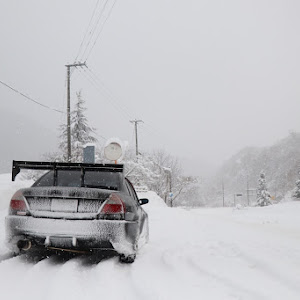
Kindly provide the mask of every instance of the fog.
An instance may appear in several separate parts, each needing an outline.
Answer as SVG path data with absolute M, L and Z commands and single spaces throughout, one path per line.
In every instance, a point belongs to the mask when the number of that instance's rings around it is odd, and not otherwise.
M 254 1 L 194 1 L 164 0 L 140 1 L 124 0 L 116 2 L 108 19 L 95 44 L 83 44 L 82 49 L 86 48 L 90 55 L 79 55 L 77 60 L 86 60 L 87 68 L 73 68 L 71 80 L 71 102 L 76 102 L 75 93 L 81 90 L 86 104 L 90 125 L 97 128 L 99 142 L 112 137 L 118 137 L 134 147 L 133 125 L 129 121 L 137 118 L 144 121 L 138 128 L 140 150 L 164 149 L 180 159 L 187 174 L 204 174 L 219 165 L 244 146 L 267 146 L 286 136 L 290 130 L 300 131 L 299 113 L 300 109 L 300 57 L 300 22 L 299 17 L 300 1 Z M 74 62 L 96 5 L 113 5 L 114 1 L 28 1 L 2 1 L 0 12 L 0 32 L 2 39 L 0 51 L 0 80 L 51 108 L 66 110 L 66 64 Z M 1 133 L 2 149 L 0 153 L 4 160 L 14 159 L 25 158 L 25 153 L 31 153 L 30 159 L 38 159 L 39 154 L 56 148 L 57 127 L 66 120 L 66 115 L 38 105 L 0 84 L 1 110 L 2 114 Z M 21 121 L 24 134 L 15 129 L 16 118 Z M 16 141 L 22 141 L 22 146 L 16 151 Z M 100 13 L 96 9 L 95 16 Z

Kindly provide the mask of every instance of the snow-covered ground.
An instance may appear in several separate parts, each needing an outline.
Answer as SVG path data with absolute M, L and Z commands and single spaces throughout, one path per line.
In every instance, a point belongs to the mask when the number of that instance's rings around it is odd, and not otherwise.
M 300 299 L 300 202 L 288 202 L 267 207 L 238 209 L 226 208 L 202 208 L 196 209 L 168 208 L 154 192 L 141 193 L 140 198 L 149 197 L 150 203 L 144 206 L 149 215 L 150 227 L 150 239 L 149 244 L 140 249 L 135 263 L 130 265 L 120 264 L 116 257 L 89 264 L 86 257 L 76 257 L 64 261 L 55 256 L 38 261 L 28 261 L 21 256 L 0 261 L 0 294 L 3 299 L 139 299 L 160 299 L 219 299 Z M 4 243 L 4 221 L 10 197 L 16 188 L 28 183 L 19 182 L 11 184 L 9 175 L 0 175 L 0 256 L 7 252 Z

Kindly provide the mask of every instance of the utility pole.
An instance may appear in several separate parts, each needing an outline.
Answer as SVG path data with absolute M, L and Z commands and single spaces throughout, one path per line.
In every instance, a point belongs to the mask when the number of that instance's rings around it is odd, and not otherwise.
M 139 156 L 138 147 L 138 140 L 137 127 L 138 123 L 142 123 L 140 122 L 144 123 L 143 122 L 142 120 L 138 120 L 136 119 L 129 122 L 134 123 L 135 127 L 135 132 L 136 148 L 136 156 L 138 161 L 138 154 Z
M 84 63 L 76 63 L 72 64 L 65 65 L 67 68 L 67 137 L 68 155 L 68 162 L 71 162 L 71 126 L 70 107 L 70 68 L 73 67 L 77 67 L 86 66 L 86 64 Z

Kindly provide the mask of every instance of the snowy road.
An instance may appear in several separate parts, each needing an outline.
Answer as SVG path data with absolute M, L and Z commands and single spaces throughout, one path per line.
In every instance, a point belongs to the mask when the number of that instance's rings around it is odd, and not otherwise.
M 0 262 L 0 290 L 3 298 L 16 299 L 86 299 L 176 299 L 300 299 L 300 202 L 290 202 L 263 208 L 252 208 L 236 210 L 231 208 L 197 209 L 168 208 L 154 193 L 147 193 L 151 203 L 145 207 L 149 214 L 150 228 L 150 243 L 141 249 L 134 264 L 130 265 L 121 265 L 115 257 L 95 263 L 90 263 L 87 258 L 81 257 L 72 258 L 64 261 L 55 256 L 36 262 L 27 260 L 23 257 L 6 258 Z M 0 180 L 0 224 L 4 223 L 6 199 L 15 187 L 7 182 L 7 178 L 1 175 Z M 0 230 L 0 255 L 7 252 L 4 243 L 4 225 Z

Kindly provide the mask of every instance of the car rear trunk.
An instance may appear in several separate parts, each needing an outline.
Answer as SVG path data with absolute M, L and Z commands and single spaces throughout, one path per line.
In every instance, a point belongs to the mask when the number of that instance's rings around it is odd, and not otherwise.
M 23 194 L 29 206 L 29 212 L 34 217 L 54 218 L 73 219 L 95 219 L 99 213 L 101 206 L 107 198 L 111 195 L 112 191 L 103 189 L 85 188 L 81 188 L 53 187 L 34 187 L 23 190 Z

